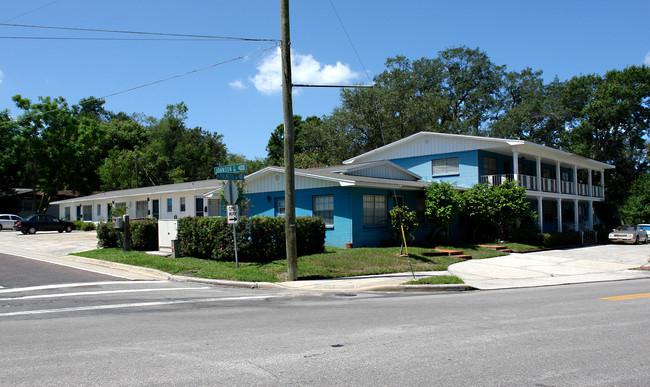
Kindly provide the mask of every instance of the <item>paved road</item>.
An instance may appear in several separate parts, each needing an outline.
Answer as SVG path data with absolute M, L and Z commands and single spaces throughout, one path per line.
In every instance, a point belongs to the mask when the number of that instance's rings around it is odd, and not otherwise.
M 121 278 L 89 271 L 77 269 L 65 266 L 0 253 L 0 288 L 13 288 L 55 284 L 74 283 L 78 282 L 113 281 Z
M 629 281 L 508 290 L 407 296 L 381 293 L 363 293 L 356 296 L 330 294 L 314 296 L 246 289 L 216 288 L 195 284 L 131 282 L 96 284 L 73 288 L 27 289 L 0 289 L 0 342 L 0 385 L 232 385 L 344 385 L 367 386 L 388 385 L 553 385 L 589 386 L 608 385 L 645 386 L 650 377 L 647 323 L 650 319 L 650 280 Z

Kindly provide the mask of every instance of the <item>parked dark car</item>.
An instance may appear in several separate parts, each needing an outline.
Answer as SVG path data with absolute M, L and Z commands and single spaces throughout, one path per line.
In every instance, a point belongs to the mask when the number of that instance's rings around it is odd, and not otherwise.
M 35 214 L 25 220 L 16 222 L 12 229 L 20 231 L 24 234 L 33 234 L 37 231 L 57 231 L 61 234 L 63 231 L 70 232 L 76 228 L 73 222 L 64 221 L 52 216 L 44 214 Z

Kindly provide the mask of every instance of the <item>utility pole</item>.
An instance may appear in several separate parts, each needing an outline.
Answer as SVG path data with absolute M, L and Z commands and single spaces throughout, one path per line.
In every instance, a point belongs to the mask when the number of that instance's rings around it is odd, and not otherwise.
M 138 177 L 138 156 L 136 153 L 135 158 L 135 188 L 138 188 L 139 184 Z
M 287 272 L 289 281 L 298 280 L 297 257 L 296 221 L 295 208 L 295 177 L 294 154 L 294 129 L 292 99 L 292 87 L 291 64 L 289 11 L 289 0 L 281 0 L 281 46 L 282 68 L 283 111 L 284 115 L 284 149 L 285 171 L 285 223 L 286 245 Z

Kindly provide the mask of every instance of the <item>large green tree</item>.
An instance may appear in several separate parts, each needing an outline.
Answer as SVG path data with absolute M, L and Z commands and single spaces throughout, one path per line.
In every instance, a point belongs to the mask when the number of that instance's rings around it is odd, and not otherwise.
M 607 72 L 604 76 L 590 75 L 575 77 L 568 81 L 563 97 L 564 104 L 570 110 L 571 120 L 567 122 L 568 129 L 564 149 L 577 154 L 610 164 L 617 167 L 606 175 L 606 197 L 609 208 L 606 212 L 612 214 L 612 218 L 604 220 L 609 224 L 619 222 L 617 207 L 626 201 L 632 184 L 636 177 L 648 171 L 648 161 L 646 157 L 647 139 L 650 134 L 650 66 L 632 66 L 622 70 L 614 70 Z
M 644 173 L 635 179 L 631 187 L 628 197 L 621 210 L 623 222 L 629 224 L 646 223 L 650 223 L 650 173 Z

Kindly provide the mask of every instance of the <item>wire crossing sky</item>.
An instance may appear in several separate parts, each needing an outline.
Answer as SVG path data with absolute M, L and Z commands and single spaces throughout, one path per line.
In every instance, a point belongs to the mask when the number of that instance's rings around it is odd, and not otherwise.
M 283 122 L 280 80 L 280 56 L 276 47 L 280 36 L 279 2 L 254 0 L 244 2 L 151 0 L 99 2 L 76 0 L 26 0 L 19 2 L 2 2 L 0 25 L 0 110 L 8 109 L 13 116 L 21 114 L 10 99 L 17 94 L 35 101 L 39 96 L 64 97 L 71 105 L 86 97 L 107 97 L 105 107 L 111 111 L 162 117 L 166 106 L 184 101 L 189 108 L 187 125 L 221 133 L 229 151 L 251 158 L 264 157 L 270 133 Z M 293 79 L 295 84 L 370 84 L 373 77 L 383 71 L 386 59 L 400 55 L 413 59 L 436 57 L 440 50 L 463 45 L 484 50 L 496 65 L 506 65 L 507 70 L 542 70 L 547 83 L 557 76 L 561 81 L 577 76 L 650 63 L 650 43 L 647 17 L 650 13 L 649 1 L 593 2 L 550 1 L 532 3 L 516 1 L 483 2 L 478 0 L 449 2 L 413 1 L 295 0 L 290 3 Z M 294 113 L 304 117 L 328 115 L 340 104 L 338 88 L 302 88 L 294 90 Z

